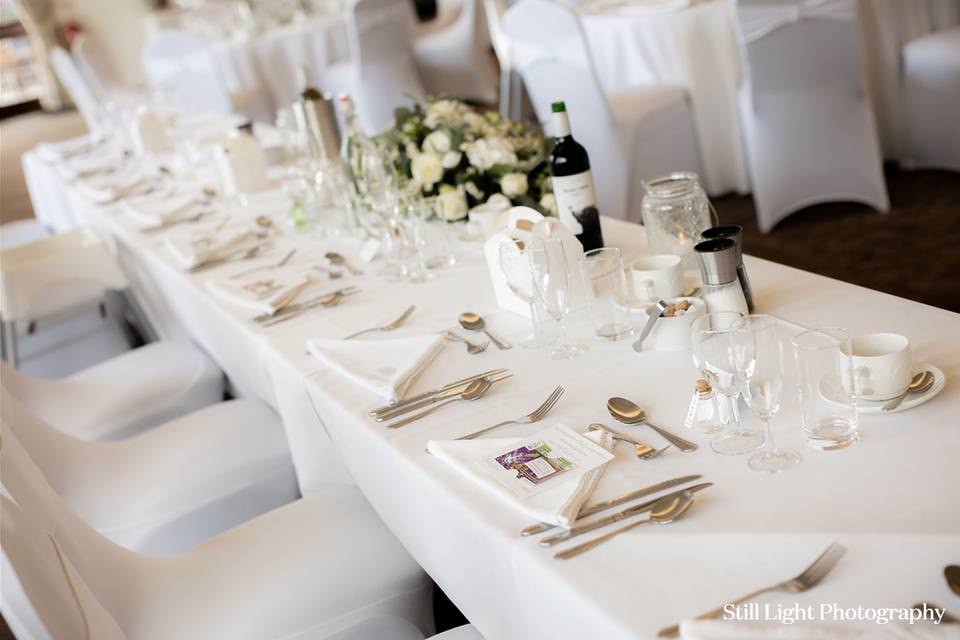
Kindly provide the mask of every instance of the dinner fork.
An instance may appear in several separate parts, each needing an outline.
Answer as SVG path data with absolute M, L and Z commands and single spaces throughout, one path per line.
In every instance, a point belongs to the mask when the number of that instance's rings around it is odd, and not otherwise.
M 347 336 L 343 339 L 348 340 L 370 332 L 388 332 L 396 329 L 403 325 L 415 309 L 415 305 L 412 305 L 407 308 L 401 316 L 394 321 L 386 325 L 363 330 Z
M 511 424 L 528 424 L 538 422 L 550 411 L 560 398 L 564 392 L 563 386 L 558 386 L 542 404 L 532 412 L 518 419 L 504 421 L 466 435 L 457 438 L 457 440 L 467 440 L 472 439 L 503 426 Z
M 461 342 L 467 345 L 467 350 L 469 354 L 476 354 L 484 352 L 488 347 L 490 343 L 487 341 L 479 344 L 475 344 L 464 338 L 450 331 L 443 331 L 442 333 L 443 337 L 450 341 L 454 341 Z
M 762 594 L 773 591 L 783 591 L 791 593 L 798 593 L 806 591 L 816 586 L 832 569 L 847 551 L 845 547 L 836 543 L 832 543 L 829 547 L 808 567 L 800 574 L 793 578 L 756 591 L 706 613 L 696 616 L 696 619 L 716 619 L 723 615 L 726 607 L 740 604 Z M 679 636 L 679 624 L 661 629 L 658 633 L 658 637 L 670 638 Z

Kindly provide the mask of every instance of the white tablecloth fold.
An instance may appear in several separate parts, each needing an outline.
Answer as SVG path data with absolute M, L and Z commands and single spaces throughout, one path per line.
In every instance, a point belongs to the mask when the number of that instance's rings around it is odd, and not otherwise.
M 354 383 L 369 390 L 390 401 L 400 400 L 412 382 L 437 356 L 445 344 L 443 338 L 437 335 L 383 340 L 364 340 L 312 339 L 307 342 L 308 351 L 322 363 Z
M 522 443 L 525 438 L 490 438 L 486 439 L 442 441 L 430 440 L 427 445 L 427 450 L 473 482 L 490 491 L 536 521 L 568 527 L 572 525 L 585 501 L 589 499 L 602 476 L 609 462 L 589 471 L 578 478 L 560 482 L 554 487 L 526 499 L 521 499 L 507 489 L 483 468 L 481 460 L 513 445 Z M 611 434 L 606 431 L 592 431 L 582 435 L 609 451 L 613 451 L 614 441 Z

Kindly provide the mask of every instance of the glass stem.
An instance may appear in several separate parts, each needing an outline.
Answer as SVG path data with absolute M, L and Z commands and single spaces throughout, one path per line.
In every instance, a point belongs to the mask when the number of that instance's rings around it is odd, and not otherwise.
M 529 303 L 531 311 L 531 318 L 533 335 L 539 337 L 541 334 L 541 330 L 536 301 L 532 300 Z
M 738 429 L 741 425 L 741 418 L 738 403 L 739 394 L 736 393 L 731 396 L 727 396 L 731 415 L 733 419 L 733 423 Z
M 560 334 L 560 343 L 561 347 L 568 347 L 568 340 L 566 323 L 565 318 L 558 318 L 557 321 Z
M 776 449 L 773 437 L 772 426 L 771 420 L 768 416 L 763 419 L 764 424 L 764 428 L 768 451 L 772 453 L 776 453 Z

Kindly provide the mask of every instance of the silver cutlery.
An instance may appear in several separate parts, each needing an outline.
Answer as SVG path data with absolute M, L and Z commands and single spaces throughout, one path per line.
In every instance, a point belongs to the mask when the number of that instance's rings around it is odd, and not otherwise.
M 292 249 L 280 260 L 273 264 L 263 265 L 252 267 L 231 276 L 230 279 L 236 279 L 256 272 L 260 270 L 276 269 L 285 266 L 292 258 L 296 253 L 298 249 Z
M 615 498 L 581 508 L 577 516 L 577 521 L 638 498 L 643 497 L 702 478 L 701 474 L 694 474 L 666 480 L 651 486 L 632 491 Z M 559 526 L 549 523 L 540 523 L 524 528 L 520 534 L 524 537 L 544 532 Z
M 532 412 L 522 417 L 513 420 L 509 420 L 501 422 L 460 437 L 456 440 L 467 440 L 472 439 L 496 429 L 511 424 L 528 424 L 538 422 L 552 409 L 564 392 L 564 388 L 558 385 L 543 403 Z
M 426 391 L 406 399 L 372 409 L 368 413 L 371 417 L 375 417 L 409 407 L 414 408 L 414 404 L 425 401 L 429 403 L 431 399 L 444 392 L 459 387 L 464 387 L 471 382 L 482 377 L 505 373 L 508 369 L 500 368 L 473 375 L 447 384 L 438 388 Z
M 907 388 L 901 395 L 888 402 L 882 406 L 882 411 L 891 411 L 897 408 L 907 396 L 914 393 L 918 394 L 927 392 L 933 385 L 935 380 L 934 376 L 928 369 L 920 373 L 916 374 L 912 379 Z
M 650 312 L 649 317 L 643 328 L 639 337 L 633 344 L 634 351 L 638 352 L 642 352 L 642 344 L 654 327 L 658 320 L 666 310 L 667 306 L 664 301 L 659 300 Z
M 262 314 L 253 318 L 254 322 L 260 324 L 272 324 L 282 317 L 312 308 L 319 305 L 328 306 L 333 306 L 339 303 L 342 297 L 352 295 L 360 291 L 355 287 L 347 287 L 298 303 L 293 303 L 286 306 L 280 311 L 273 314 Z
M 726 606 L 737 605 L 752 599 L 759 595 L 773 591 L 782 591 L 790 593 L 798 593 L 806 591 L 816 586 L 827 575 L 846 552 L 846 548 L 836 543 L 832 543 L 829 547 L 808 567 L 800 574 L 793 578 L 756 591 L 735 600 L 730 601 L 725 605 L 703 614 L 696 616 L 696 619 L 714 619 L 722 616 Z M 658 637 L 670 638 L 679 636 L 679 625 L 663 628 L 657 633 Z
M 312 268 L 317 271 L 328 275 L 331 280 L 339 279 L 343 276 L 343 272 L 333 270 L 321 265 L 314 265 Z
M 345 268 L 353 275 L 363 275 L 363 272 L 351 265 L 342 255 L 335 252 L 326 252 L 325 257 L 332 265 Z
M 274 310 L 271 315 L 275 315 L 291 304 L 304 289 L 314 282 L 309 276 L 307 279 L 291 288 L 285 293 L 280 295 L 274 302 Z
M 443 337 L 449 341 L 460 342 L 467 345 L 467 352 L 470 354 L 478 354 L 484 352 L 489 346 L 489 341 L 478 344 L 473 343 L 466 339 L 450 331 L 443 331 L 442 333 Z
M 596 431 L 596 430 L 609 432 L 615 440 L 624 442 L 633 445 L 637 457 L 643 459 L 648 459 L 656 457 L 666 450 L 670 445 L 659 451 L 649 445 L 625 436 L 606 428 L 604 425 L 597 423 L 589 424 L 589 430 Z
M 406 321 L 415 310 L 415 305 L 412 305 L 407 308 L 401 316 L 392 322 L 383 326 L 366 329 L 349 335 L 342 339 L 346 340 L 351 339 L 367 333 L 376 332 L 387 332 L 395 330 L 404 324 Z
M 198 222 L 204 216 L 212 212 L 212 210 L 202 210 L 191 215 L 167 221 L 154 225 L 142 228 L 141 232 L 145 234 L 155 233 L 173 227 L 184 224 L 190 224 Z
M 403 427 L 424 417 L 432 413 L 443 406 L 456 402 L 463 401 L 472 401 L 480 398 L 490 389 L 493 384 L 493 380 L 489 377 L 484 377 L 470 383 L 464 390 L 442 400 L 438 402 L 426 409 L 416 414 L 385 426 L 392 429 Z
M 200 263 L 188 269 L 188 272 L 193 273 L 199 272 L 228 263 L 244 261 L 256 257 L 264 247 L 263 245 L 257 245 L 248 249 L 230 252 L 223 256 L 211 259 Z
M 640 526 L 651 523 L 662 524 L 670 524 L 685 514 L 693 504 L 693 494 L 688 491 L 682 491 L 659 499 L 653 506 L 647 519 L 634 522 L 618 528 L 590 541 L 575 546 L 563 551 L 554 554 L 554 559 L 568 559 L 581 554 L 625 532 Z
M 926 610 L 934 610 L 942 612 L 939 622 L 941 624 L 955 624 L 960 623 L 960 618 L 952 615 L 943 607 L 929 602 L 924 602 L 913 605 L 912 609 L 921 611 Z
M 475 313 L 469 312 L 465 312 L 459 315 L 459 323 L 465 329 L 471 331 L 481 331 L 501 350 L 510 350 L 512 346 L 496 337 L 487 330 L 484 319 Z
M 663 498 L 677 495 L 686 490 L 693 494 L 714 485 L 710 482 L 703 482 L 684 488 L 661 497 L 652 499 L 627 508 L 589 523 L 577 525 L 560 533 L 545 537 L 539 541 L 539 546 L 550 547 L 573 538 L 634 516 L 650 511 L 657 502 Z
M 608 400 L 607 405 L 608 410 L 612 417 L 624 424 L 631 425 L 642 424 L 650 428 L 683 452 L 694 452 L 698 447 L 695 443 L 688 441 L 647 421 L 645 413 L 642 408 L 631 401 L 621 397 L 613 397 Z
M 464 384 L 456 386 L 444 392 L 403 406 L 399 406 L 389 411 L 376 415 L 374 419 L 377 422 L 385 422 L 418 409 L 429 406 L 454 394 L 462 392 L 468 384 L 480 378 L 476 378 Z M 499 372 L 489 375 L 493 382 L 496 383 L 507 379 L 514 375 L 504 370 L 500 370 Z

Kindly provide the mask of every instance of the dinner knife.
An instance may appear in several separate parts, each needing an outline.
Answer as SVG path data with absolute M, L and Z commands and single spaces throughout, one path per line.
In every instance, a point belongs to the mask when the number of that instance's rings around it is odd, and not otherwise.
M 463 387 L 476 380 L 486 376 L 491 376 L 506 372 L 508 369 L 502 368 L 488 371 L 470 376 L 435 389 L 430 390 L 392 404 L 375 408 L 369 411 L 369 415 L 375 418 L 384 414 L 398 409 L 405 408 L 412 404 L 425 400 L 434 396 L 458 387 Z M 419 405 L 411 409 L 415 409 L 425 405 Z
M 599 520 L 574 527 L 562 533 L 546 537 L 539 541 L 540 546 L 549 547 L 605 526 L 645 512 L 650 510 L 656 502 L 664 497 L 678 495 L 683 491 L 689 491 L 693 493 L 712 486 L 711 481 L 691 486 L 661 497 L 638 504 Z
M 661 482 L 654 485 L 633 491 L 615 498 L 581 508 L 577 516 L 577 521 L 629 501 L 700 479 L 702 475 L 696 474 L 679 477 Z M 538 534 L 560 526 L 549 523 L 539 523 L 525 528 L 521 531 L 521 536 L 528 536 Z

